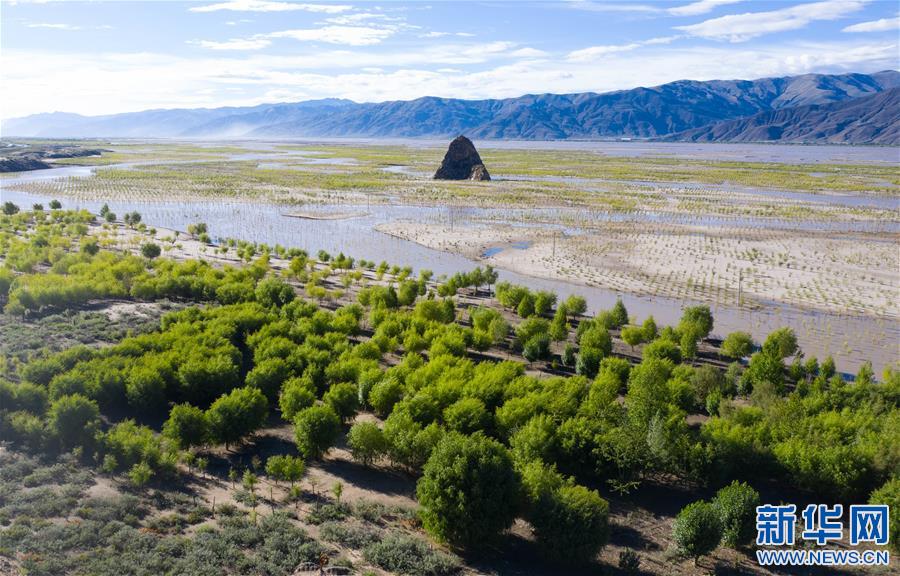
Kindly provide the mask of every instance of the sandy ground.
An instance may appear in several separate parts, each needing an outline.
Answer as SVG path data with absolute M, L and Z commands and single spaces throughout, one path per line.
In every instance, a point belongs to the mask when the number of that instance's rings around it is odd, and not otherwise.
M 626 223 L 609 223 L 578 236 L 568 236 L 549 230 L 498 225 L 480 226 L 453 226 L 412 222 L 395 222 L 377 226 L 379 231 L 433 248 L 462 255 L 526 275 L 557 279 L 634 294 L 694 299 L 712 303 L 755 307 L 777 302 L 836 313 L 849 313 L 897 319 L 900 290 L 900 269 L 896 235 L 832 235 L 824 233 L 750 229 L 729 229 L 659 224 L 652 228 Z

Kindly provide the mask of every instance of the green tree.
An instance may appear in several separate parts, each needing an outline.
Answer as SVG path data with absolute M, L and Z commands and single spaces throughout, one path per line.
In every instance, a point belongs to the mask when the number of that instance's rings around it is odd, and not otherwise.
M 305 464 L 302 458 L 295 457 L 287 455 L 277 455 L 269 458 L 266 462 L 266 473 L 277 481 L 289 481 L 292 485 L 301 478 L 305 470 Z
M 550 493 L 542 496 L 535 505 L 529 517 L 535 529 L 538 544 L 544 554 L 553 561 L 569 564 L 580 564 L 592 561 L 608 540 L 609 534 L 608 516 L 609 508 L 608 502 L 595 491 L 579 485 L 565 485 Z
M 291 286 L 278 278 L 270 277 L 260 281 L 255 290 L 255 296 L 257 301 L 264 306 L 269 307 L 281 307 L 294 300 L 296 294 Z
M 719 490 L 712 503 L 718 508 L 723 528 L 722 540 L 725 545 L 734 548 L 751 543 L 756 532 L 755 527 L 756 508 L 760 503 L 759 493 L 746 483 L 735 481 Z
M 217 442 L 224 443 L 227 447 L 231 444 L 239 441 L 265 424 L 268 414 L 268 401 L 259 389 L 248 387 L 243 387 L 234 390 L 215 401 L 207 411 L 206 416 L 209 425 L 211 437 Z
M 492 420 L 492 416 L 482 401 L 476 398 L 462 398 L 444 410 L 444 420 L 448 429 L 464 434 L 473 434 L 479 431 L 487 431 L 491 426 Z
M 860 367 L 854 381 L 858 386 L 865 386 L 874 383 L 874 374 L 871 362 L 865 361 Z
M 296 441 L 299 451 L 307 458 L 319 458 L 331 448 L 341 432 L 341 420 L 331 407 L 321 405 L 303 409 L 294 419 Z
M 487 545 L 512 524 L 519 511 L 520 483 L 507 450 L 497 442 L 480 435 L 468 436 L 452 433 L 445 436 L 435 449 L 424 468 L 424 474 L 417 484 L 417 496 L 423 510 L 421 514 L 424 526 L 428 532 L 438 539 L 468 549 L 478 549 Z
M 95 256 L 99 252 L 100 248 L 96 238 L 86 237 L 80 241 L 80 247 L 81 251 L 90 256 Z
M 141 488 L 148 484 L 152 478 L 154 473 L 151 467 L 145 462 L 140 462 L 133 465 L 129 471 L 128 476 L 131 484 L 137 488 Z
M 672 536 L 678 550 L 683 555 L 694 559 L 695 565 L 699 558 L 712 552 L 718 547 L 722 537 L 723 526 L 718 508 L 712 504 L 701 500 L 690 504 L 680 511 L 674 522 Z
M 539 414 L 517 429 L 510 439 L 510 450 L 516 462 L 521 465 L 534 460 L 539 460 L 545 462 L 553 462 L 556 458 L 557 447 L 556 432 L 559 426 L 551 417 L 545 414 Z
M 435 423 L 424 426 L 418 422 L 406 411 L 397 410 L 386 419 L 384 427 L 384 434 L 389 446 L 388 452 L 392 462 L 413 471 L 418 471 L 425 464 L 443 435 L 442 429 Z
M 161 253 L 161 249 L 159 245 L 152 242 L 148 242 L 141 245 L 141 253 L 145 258 L 152 259 L 157 258 Z
M 614 328 L 619 328 L 629 323 L 629 318 L 627 310 L 621 299 L 619 297 L 611 311 L 612 320 Z
M 584 314 L 587 310 L 587 304 L 584 297 L 572 294 L 566 299 L 563 304 L 568 314 L 570 314 L 576 318 Z
M 50 201 L 49 206 L 50 208 L 54 210 L 58 210 L 62 208 L 62 206 L 61 202 L 55 199 Z
M 535 314 L 534 300 L 531 294 L 527 294 L 520 300 L 516 310 L 517 315 L 523 318 L 529 318 Z
M 743 358 L 750 355 L 753 349 L 753 341 L 751 335 L 746 332 L 737 331 L 729 334 L 725 339 L 722 344 L 721 350 L 724 355 L 735 360 Z
M 92 445 L 100 424 L 98 407 L 95 402 L 80 394 L 74 394 L 60 397 L 51 404 L 48 413 L 48 428 L 54 435 L 63 449 L 68 449 L 80 446 L 86 447 Z
M 547 314 L 551 311 L 557 300 L 557 295 L 548 291 L 539 291 L 535 294 L 534 301 L 534 312 L 536 315 L 543 316 Z
M 793 355 L 797 352 L 798 348 L 796 336 L 792 329 L 788 328 L 781 328 L 770 333 L 762 347 L 764 352 L 775 358 L 783 359 Z
M 383 432 L 374 422 L 357 422 L 351 428 L 347 436 L 348 444 L 351 450 L 353 458 L 367 467 L 384 455 L 388 449 L 388 444 Z
M 683 327 L 681 331 L 680 349 L 682 357 L 686 359 L 693 359 L 696 357 L 698 350 L 698 342 L 701 336 L 700 337 L 701 328 L 694 324 L 690 324 Z
M 382 417 L 388 416 L 393 409 L 394 405 L 402 399 L 404 394 L 404 388 L 402 383 L 396 377 L 388 376 L 373 386 L 370 392 L 368 400 L 370 404 L 377 414 Z
M 258 389 L 264 394 L 270 403 L 274 403 L 278 398 L 283 384 L 291 376 L 291 369 L 285 360 L 277 357 L 272 357 L 261 361 L 249 372 L 247 373 L 245 381 L 246 386 Z
M 783 385 L 785 367 L 781 358 L 776 355 L 764 352 L 758 352 L 753 354 L 747 369 L 741 378 L 748 380 L 751 385 L 751 389 L 761 385 L 766 382 L 774 386 L 776 391 L 780 391 Z M 744 386 L 745 389 L 749 387 Z
M 285 382 L 281 389 L 279 400 L 279 405 L 283 418 L 287 420 L 293 420 L 297 413 L 306 408 L 313 406 L 315 403 L 315 398 L 314 387 L 310 381 L 304 378 L 291 378 Z
M 323 402 L 333 410 L 340 418 L 342 422 L 345 422 L 355 414 L 359 406 L 358 391 L 355 384 L 345 382 L 333 385 L 323 396 Z
M 183 449 L 195 446 L 202 446 L 208 442 L 210 433 L 206 415 L 200 408 L 184 403 L 173 407 L 168 418 L 163 427 L 163 434 Z
M 900 511 L 900 478 L 894 477 L 887 481 L 883 486 L 872 493 L 869 499 L 869 504 L 885 504 L 889 506 L 891 512 L 889 520 L 889 543 L 895 552 L 900 553 L 900 513 L 895 511 Z
M 656 323 L 652 315 L 647 317 L 647 318 L 642 325 L 642 329 L 644 333 L 644 341 L 648 342 L 652 341 L 658 337 L 658 331 Z
M 531 337 L 525 344 L 523 350 L 523 357 L 530 362 L 534 362 L 538 360 L 549 356 L 550 348 L 550 338 L 548 334 L 542 334 Z
M 622 327 L 621 334 L 622 340 L 626 342 L 633 350 L 635 346 L 643 342 L 645 333 L 642 327 L 630 326 Z
M 679 326 L 679 331 L 682 331 L 684 327 L 691 325 L 696 327 L 700 338 L 706 338 L 712 330 L 714 323 L 712 314 L 708 306 L 703 305 L 685 308 Z
M 126 381 L 126 395 L 128 403 L 131 407 L 142 412 L 154 414 L 164 407 L 166 402 L 166 381 L 155 367 L 149 365 L 136 367 L 130 372 Z
M 642 351 L 642 355 L 643 359 L 649 359 L 668 360 L 674 364 L 681 363 L 681 352 L 676 344 L 666 339 L 660 338 L 646 345 Z
M 4 215 L 11 216 L 19 212 L 19 207 L 12 202 L 8 201 L 4 203 L 2 208 Z

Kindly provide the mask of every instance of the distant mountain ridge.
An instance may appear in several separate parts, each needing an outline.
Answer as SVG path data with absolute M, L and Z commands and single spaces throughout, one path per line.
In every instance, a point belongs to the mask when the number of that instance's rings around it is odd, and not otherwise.
M 605 93 L 553 94 L 528 95 L 505 99 L 469 100 L 429 97 L 412 100 L 361 104 L 346 100 L 334 99 L 228 108 L 156 110 L 92 117 L 61 113 L 35 115 L 6 121 L 2 126 L 3 136 L 52 137 L 177 137 L 192 138 L 391 137 L 445 137 L 463 134 L 480 139 L 598 139 L 666 137 L 739 119 L 801 106 L 838 104 L 900 87 L 900 71 L 886 71 L 872 74 L 807 75 L 751 80 L 678 81 L 658 86 Z M 846 137 L 861 138 L 865 132 L 849 132 Z
M 665 139 L 676 141 L 709 142 L 768 142 L 773 141 L 799 143 L 845 143 L 900 144 L 900 88 L 893 88 L 884 92 L 850 100 L 828 104 L 813 104 L 760 113 L 750 117 L 717 123 L 709 126 L 676 133 Z

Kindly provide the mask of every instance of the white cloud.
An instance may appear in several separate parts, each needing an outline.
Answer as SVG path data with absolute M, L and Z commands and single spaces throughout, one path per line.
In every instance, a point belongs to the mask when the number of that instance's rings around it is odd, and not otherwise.
M 27 28 L 42 28 L 46 29 L 67 30 L 71 31 L 83 29 L 79 26 L 61 23 L 48 23 L 40 22 L 38 23 L 31 23 L 27 24 Z
M 628 52 L 646 46 L 668 44 L 683 36 L 668 36 L 649 39 L 648 40 L 618 45 L 599 45 L 573 51 L 566 56 L 569 61 L 580 62 L 592 61 L 613 54 L 624 52 Z
M 571 8 L 581 10 L 597 12 L 626 12 L 649 13 L 658 13 L 664 11 L 661 8 L 647 4 L 629 3 L 594 2 L 589 0 L 570 0 L 567 5 Z
M 215 50 L 239 50 L 243 51 L 252 50 L 258 50 L 266 47 L 270 45 L 271 41 L 265 38 L 250 38 L 246 39 L 231 39 L 223 42 L 202 40 L 196 41 L 190 41 L 187 43 L 197 45 L 203 48 Z
M 765 34 L 800 29 L 817 20 L 834 20 L 861 9 L 867 0 L 826 0 L 818 2 L 807 3 L 772 11 L 729 15 L 707 20 L 697 24 L 675 27 L 693 36 L 718 40 L 728 40 L 732 42 L 742 42 Z
M 4 50 L 0 57 L 5 89 L 0 94 L 0 109 L 5 117 L 55 110 L 100 114 L 164 107 L 206 107 L 336 97 L 365 101 L 414 98 L 427 95 L 468 98 L 502 98 L 537 92 L 568 93 L 590 91 L 599 92 L 660 84 L 686 78 L 701 80 L 779 76 L 818 72 L 870 72 L 896 67 L 897 41 L 872 42 L 844 40 L 815 43 L 788 43 L 759 47 L 670 47 L 664 50 L 622 52 L 606 55 L 600 75 L 595 62 L 552 59 L 514 59 L 509 54 L 523 47 L 506 45 L 470 46 L 432 43 L 420 50 L 398 49 L 384 53 L 365 51 L 337 50 L 290 56 L 255 54 L 227 57 L 221 53 L 195 58 L 145 53 L 107 54 Z
M 343 13 L 353 8 L 348 5 L 326 4 L 312 4 L 265 0 L 231 0 L 229 1 L 201 6 L 190 7 L 189 12 L 211 12 L 225 10 L 231 11 L 262 12 L 305 11 L 332 14 Z
M 529 47 L 524 47 L 519 49 L 513 50 L 509 52 L 509 56 L 515 58 L 542 58 L 548 56 L 547 52 Z
M 265 38 L 289 38 L 300 41 L 313 41 L 354 46 L 365 46 L 377 44 L 390 37 L 395 33 L 395 29 L 385 27 L 345 26 L 327 26 L 316 29 L 300 29 L 275 32 L 264 35 Z
M 863 22 L 845 27 L 842 31 L 845 32 L 871 32 L 894 31 L 900 29 L 900 15 L 890 18 L 885 18 L 873 21 Z
M 620 45 L 599 45 L 573 51 L 568 54 L 567 59 L 571 61 L 589 61 L 610 54 L 634 50 L 642 45 L 638 43 L 631 43 Z
M 690 4 L 666 9 L 669 14 L 677 16 L 694 16 L 708 13 L 720 6 L 735 4 L 744 0 L 700 0 Z
M 450 36 L 463 37 L 474 37 L 476 34 L 465 32 L 456 32 L 434 31 L 430 31 L 419 35 L 420 38 L 437 38 Z
M 357 13 L 341 15 L 328 18 L 325 22 L 341 25 L 357 25 L 364 22 L 373 20 L 382 21 L 399 21 L 403 18 L 391 17 L 384 14 L 375 12 L 357 12 Z

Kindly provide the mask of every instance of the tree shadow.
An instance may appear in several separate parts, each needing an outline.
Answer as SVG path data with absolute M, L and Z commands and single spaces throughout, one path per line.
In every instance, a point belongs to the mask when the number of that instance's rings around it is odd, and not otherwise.
M 415 498 L 415 480 L 405 474 L 388 469 L 367 467 L 357 463 L 341 459 L 327 459 L 315 462 L 315 467 L 342 480 L 346 483 L 365 490 L 392 495 L 402 496 L 411 498 Z
M 563 574 L 567 576 L 594 576 L 607 573 L 606 567 L 594 562 L 584 565 L 562 566 L 557 562 L 551 562 L 541 556 L 534 542 L 517 533 L 507 532 L 497 544 L 496 548 L 489 549 L 476 556 L 470 554 L 462 556 L 468 565 L 479 573 L 488 574 L 496 574 L 506 576 L 557 576 Z
M 662 548 L 656 543 L 648 539 L 638 530 L 634 528 L 620 524 L 611 525 L 609 544 L 639 551 L 657 551 Z

